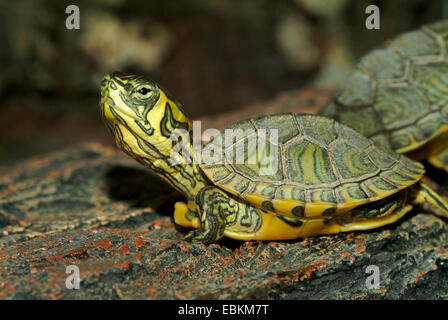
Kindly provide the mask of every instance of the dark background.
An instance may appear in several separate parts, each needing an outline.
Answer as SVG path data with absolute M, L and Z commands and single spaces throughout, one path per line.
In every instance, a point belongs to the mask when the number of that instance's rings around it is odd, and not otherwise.
M 19 0 L 20 1 L 0 1 L 0 169 L 37 154 L 88 141 L 98 141 L 108 144 L 114 143 L 98 116 L 99 80 L 106 74 L 116 70 L 145 74 L 163 85 L 181 102 L 189 115 L 193 118 L 239 109 L 258 100 L 270 99 L 280 92 L 305 86 L 335 88 L 346 76 L 360 56 L 397 34 L 448 16 L 448 0 L 390 0 L 386 1 L 348 0 L 228 0 L 140 1 L 106 0 L 97 1 Z M 379 5 L 381 15 L 381 30 L 367 30 L 365 26 L 365 8 L 371 4 Z M 70 3 L 80 7 L 81 23 L 79 30 L 67 30 L 65 26 L 65 9 Z

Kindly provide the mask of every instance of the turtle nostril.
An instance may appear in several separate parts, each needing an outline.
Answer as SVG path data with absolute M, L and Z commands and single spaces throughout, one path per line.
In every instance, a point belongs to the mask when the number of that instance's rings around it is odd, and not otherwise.
M 106 86 L 107 86 L 108 82 L 109 84 L 110 78 L 107 76 L 105 77 L 101 80 L 101 86 L 102 88 Z

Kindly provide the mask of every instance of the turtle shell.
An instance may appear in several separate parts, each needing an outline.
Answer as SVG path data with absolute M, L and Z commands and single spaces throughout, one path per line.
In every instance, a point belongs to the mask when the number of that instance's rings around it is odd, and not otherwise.
M 337 119 L 340 122 L 349 126 L 368 137 L 401 153 L 407 152 L 418 148 L 440 134 L 448 130 L 448 58 L 446 50 L 448 43 L 448 20 L 444 20 L 424 26 L 418 30 L 402 34 L 380 48 L 374 50 L 360 59 L 355 71 L 348 78 L 330 102 L 320 114 Z
M 291 217 L 318 217 L 347 211 L 361 204 L 379 200 L 413 184 L 423 176 L 424 169 L 421 164 L 399 154 L 382 147 L 350 128 L 326 117 L 312 115 L 285 113 L 250 119 L 236 123 L 218 135 L 203 148 L 201 167 L 206 176 L 216 185 L 234 195 L 246 200 L 257 207 Z

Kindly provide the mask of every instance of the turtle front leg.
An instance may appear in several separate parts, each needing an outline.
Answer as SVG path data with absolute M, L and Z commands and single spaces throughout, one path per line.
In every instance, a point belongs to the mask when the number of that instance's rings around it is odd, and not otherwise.
M 192 231 L 185 237 L 186 240 L 191 241 L 213 242 L 222 238 L 227 224 L 227 218 L 229 213 L 239 209 L 237 203 L 224 192 L 215 187 L 204 187 L 198 194 L 196 198 L 196 203 L 199 209 L 200 228 Z
M 412 193 L 412 198 L 411 200 L 413 204 L 422 204 L 426 202 L 442 211 L 443 213 L 448 214 L 448 203 L 437 193 L 428 186 L 422 182 L 418 182 L 417 184 L 411 187 Z

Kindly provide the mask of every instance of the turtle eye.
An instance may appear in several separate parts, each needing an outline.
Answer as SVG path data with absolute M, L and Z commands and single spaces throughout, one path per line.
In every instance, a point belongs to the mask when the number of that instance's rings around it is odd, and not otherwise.
M 138 90 L 136 91 L 139 93 L 144 96 L 146 96 L 151 90 L 151 89 L 147 87 L 143 87 Z
M 146 102 L 152 99 L 157 92 L 157 88 L 156 87 L 149 84 L 142 84 L 135 87 L 133 88 L 131 92 L 131 96 L 137 100 L 137 103 L 143 102 L 147 103 Z

